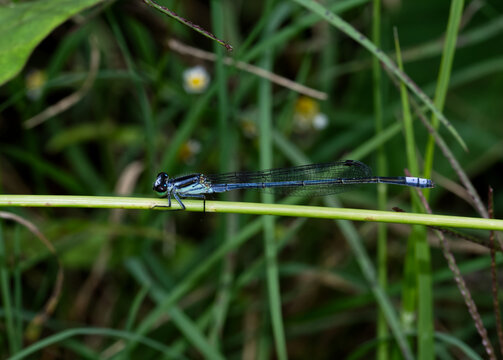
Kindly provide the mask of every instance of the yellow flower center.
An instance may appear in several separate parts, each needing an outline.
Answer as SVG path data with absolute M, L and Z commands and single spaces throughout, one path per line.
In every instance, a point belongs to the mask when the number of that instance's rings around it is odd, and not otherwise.
M 191 81 L 191 85 L 195 88 L 200 88 L 201 86 L 204 82 L 201 77 L 195 77 L 190 80 Z
M 319 113 L 319 107 L 317 102 L 310 98 L 306 97 L 300 97 L 297 101 L 295 107 L 295 112 L 303 117 L 310 118 L 314 117 L 315 115 Z

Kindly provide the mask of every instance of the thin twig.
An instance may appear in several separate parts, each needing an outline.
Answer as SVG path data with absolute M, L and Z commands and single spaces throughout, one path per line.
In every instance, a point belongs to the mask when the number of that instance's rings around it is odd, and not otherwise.
M 229 52 L 233 50 L 232 46 L 226 42 L 218 38 L 210 32 L 198 25 L 193 23 L 190 21 L 180 16 L 176 13 L 168 8 L 160 5 L 151 0 L 143 0 L 146 4 L 164 13 L 178 21 L 183 24 L 189 27 L 198 32 L 206 37 L 211 39 L 217 42 L 226 48 Z
M 496 360 L 494 349 L 489 339 L 486 328 L 485 328 L 475 303 L 456 263 L 454 256 L 450 250 L 449 245 L 441 231 L 435 231 L 439 238 L 443 254 L 453 275 L 459 290 L 464 299 L 469 312 L 473 320 L 478 333 L 482 339 L 482 343 L 490 360 Z M 418 194 L 428 214 L 433 214 L 426 199 L 418 189 Z
M 274 83 L 310 97 L 322 100 L 327 100 L 329 96 L 325 93 L 308 87 L 253 65 L 240 61 L 236 61 L 228 56 L 223 59 L 224 64 L 235 67 L 269 80 Z M 173 50 L 183 55 L 190 56 L 209 61 L 215 61 L 217 57 L 214 53 L 207 52 L 203 50 L 186 45 L 174 39 L 170 39 L 168 42 L 168 46 Z

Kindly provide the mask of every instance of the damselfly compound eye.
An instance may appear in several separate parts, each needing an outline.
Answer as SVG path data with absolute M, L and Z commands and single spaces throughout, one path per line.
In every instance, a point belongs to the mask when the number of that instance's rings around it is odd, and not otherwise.
M 168 185 L 167 185 L 169 177 L 166 173 L 162 172 L 157 175 L 153 185 L 153 189 L 159 196 L 163 196 L 166 195 L 168 189 Z

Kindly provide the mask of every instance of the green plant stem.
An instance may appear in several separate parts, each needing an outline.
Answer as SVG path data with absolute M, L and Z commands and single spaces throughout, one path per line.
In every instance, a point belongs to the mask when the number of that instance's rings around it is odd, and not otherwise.
M 418 176 L 419 172 L 419 167 L 417 162 L 415 138 L 412 120 L 408 98 L 408 93 L 404 83 L 400 83 L 400 90 L 404 128 L 404 132 L 406 143 L 406 152 L 409 169 L 414 176 Z M 402 62 L 401 53 L 397 29 L 395 27 L 394 32 L 395 47 L 396 51 L 397 64 L 400 70 L 404 71 Z M 419 201 L 416 197 L 415 202 Z
M 426 360 L 434 358 L 434 342 L 433 337 L 434 329 L 433 302 L 431 268 L 431 259 L 426 230 L 424 227 L 414 225 L 409 238 L 408 252 L 406 257 L 405 272 L 406 270 L 402 305 L 404 314 L 415 314 L 417 300 L 417 351 L 419 359 Z M 400 83 L 400 89 L 406 145 L 407 161 L 410 171 L 414 174 L 419 174 L 419 168 L 416 153 L 416 146 L 408 93 L 404 83 Z M 397 63 L 400 70 L 404 72 L 399 42 L 398 33 L 395 27 L 394 35 Z M 412 206 L 414 212 L 422 212 L 422 207 L 417 192 L 411 188 Z M 410 320 L 411 324 L 405 324 L 405 328 L 413 327 L 411 322 L 415 321 L 416 316 L 403 316 L 404 321 Z
M 447 94 L 456 47 L 457 36 L 460 22 L 461 22 L 464 0 L 453 0 L 451 3 L 450 13 L 448 23 L 445 42 L 440 67 L 434 101 L 435 107 L 442 111 Z M 424 172 L 425 176 L 430 176 L 433 166 L 434 151 L 435 145 L 435 140 L 434 136 L 430 134 L 426 150 L 425 159 L 425 167 Z M 438 128 L 439 120 L 434 112 L 432 116 L 432 125 L 435 130 Z M 429 196 L 429 191 L 425 191 L 425 196 L 427 200 Z
M 5 311 L 5 325 L 7 336 L 7 340 L 4 339 L 4 343 L 7 342 L 12 355 L 18 351 L 16 339 L 16 334 L 13 316 L 13 311 L 11 303 L 11 293 L 9 283 L 9 273 L 7 268 L 6 259 L 7 257 L 4 243 L 2 226 L 2 222 L 0 220 L 0 259 L 2 259 L 0 265 L 0 287 L 2 295 L 2 304 Z
M 264 215 L 289 216 L 314 218 L 337 219 L 342 219 L 358 221 L 383 222 L 409 224 L 429 225 L 445 227 L 462 228 L 503 231 L 503 220 L 455 216 L 435 215 L 385 211 L 324 207 L 295 205 L 213 201 L 206 201 L 203 208 L 203 201 L 197 200 L 183 200 L 187 211 L 214 213 L 234 213 Z M 114 208 L 144 210 L 180 210 L 179 205 L 174 201 L 171 208 L 167 207 L 168 203 L 167 199 L 121 197 L 43 195 L 0 195 L 0 207 L 58 207 L 91 208 Z
M 224 57 L 223 48 L 215 43 L 214 50 L 217 55 L 215 66 L 215 79 L 217 86 L 218 111 L 219 153 L 220 172 L 223 173 L 231 171 L 233 167 L 233 159 L 232 154 L 237 153 L 235 135 L 229 120 L 230 98 L 227 87 L 227 69 L 223 61 Z M 213 320 L 209 332 L 209 342 L 218 349 L 221 347 L 220 339 L 225 323 L 231 298 L 230 297 L 230 289 L 234 277 L 233 268 L 233 254 L 229 253 L 224 260 L 219 277 L 219 288 L 215 296 L 215 302 L 213 306 Z M 211 13 L 215 34 L 220 37 L 223 37 L 225 20 L 225 7 L 229 4 L 223 0 L 211 0 Z M 219 228 L 220 236 L 225 242 L 229 242 L 234 234 L 236 219 L 234 214 L 229 214 L 219 220 Z M 228 194 L 223 194 L 222 199 L 227 200 L 232 199 Z

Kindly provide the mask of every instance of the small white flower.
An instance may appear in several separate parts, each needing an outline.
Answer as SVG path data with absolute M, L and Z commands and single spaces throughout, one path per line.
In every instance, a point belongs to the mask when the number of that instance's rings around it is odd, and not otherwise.
M 204 92 L 207 88 L 210 81 L 210 77 L 208 73 L 204 67 L 200 66 L 195 66 L 184 71 L 183 76 L 183 85 L 185 90 L 189 93 L 200 93 Z
M 319 104 L 315 100 L 304 96 L 300 96 L 295 105 L 294 120 L 294 125 L 296 130 L 301 133 L 306 132 L 310 130 L 321 130 L 325 129 L 328 125 L 328 117 L 324 114 L 320 112 Z
M 314 117 L 312 125 L 314 129 L 318 130 L 322 130 L 326 128 L 328 125 L 328 118 L 325 114 L 321 113 L 319 113 Z

